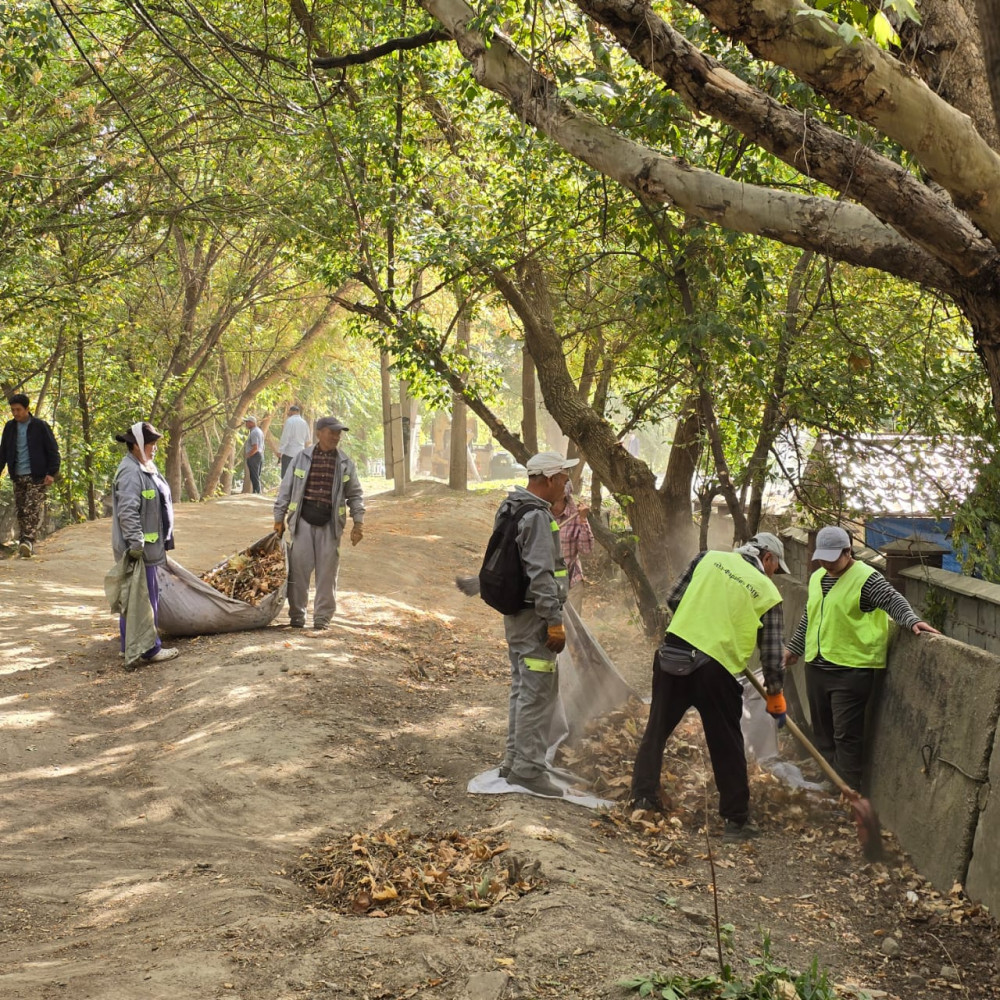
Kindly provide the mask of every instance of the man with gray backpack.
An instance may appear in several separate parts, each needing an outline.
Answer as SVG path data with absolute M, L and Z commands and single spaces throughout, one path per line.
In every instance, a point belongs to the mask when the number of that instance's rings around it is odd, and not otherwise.
M 500 777 L 541 796 L 562 798 L 563 792 L 546 774 L 545 758 L 552 716 L 557 700 L 556 655 L 563 650 L 566 640 L 562 614 L 568 591 L 568 574 L 561 552 L 558 527 L 551 514 L 551 504 L 563 496 L 568 470 L 578 464 L 579 459 L 567 460 L 557 452 L 542 452 L 527 461 L 528 487 L 516 486 L 499 507 L 479 578 L 481 596 L 486 603 L 503 613 L 511 667 L 511 684 L 506 745 Z

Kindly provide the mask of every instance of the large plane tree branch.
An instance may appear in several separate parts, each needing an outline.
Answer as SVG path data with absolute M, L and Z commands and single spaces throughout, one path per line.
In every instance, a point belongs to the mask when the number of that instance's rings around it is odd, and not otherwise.
M 959 290 L 959 276 L 884 224 L 863 206 L 741 183 L 692 166 L 682 160 L 654 152 L 580 112 L 572 103 L 559 97 L 555 85 L 542 76 L 499 31 L 493 33 L 488 47 L 480 35 L 468 28 L 474 11 L 462 0 L 420 0 L 423 7 L 443 23 L 468 61 L 479 83 L 508 99 L 515 113 L 539 129 L 563 149 L 651 203 L 670 204 L 688 215 L 737 231 L 768 237 L 860 266 L 870 266 L 928 287 L 954 294 Z
M 960 209 L 965 210 L 993 243 L 1000 246 L 1000 157 L 978 133 L 969 117 L 942 99 L 900 61 L 867 38 L 848 42 L 838 34 L 836 23 L 798 0 L 692 0 L 693 5 L 727 36 L 746 45 L 756 55 L 785 67 L 848 115 L 871 124 L 912 154 L 933 180 L 949 192 Z
M 661 78 L 694 111 L 707 115 L 732 127 L 803 174 L 844 193 L 962 275 L 969 276 L 996 264 L 996 250 L 943 193 L 926 185 L 906 169 L 852 137 L 844 136 L 812 115 L 784 105 L 731 72 L 695 46 L 646 5 L 626 0 L 575 0 L 578 7 L 613 33 L 620 44 L 638 63 Z

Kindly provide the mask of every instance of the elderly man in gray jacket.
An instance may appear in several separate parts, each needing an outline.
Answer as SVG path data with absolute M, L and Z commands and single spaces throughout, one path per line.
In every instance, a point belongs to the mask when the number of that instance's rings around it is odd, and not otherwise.
M 511 683 L 506 748 L 499 776 L 536 794 L 548 797 L 562 797 L 563 792 L 546 773 L 547 742 L 558 693 L 556 657 L 566 644 L 562 613 L 568 592 L 568 574 L 561 552 L 559 529 L 552 516 L 551 504 L 564 495 L 568 469 L 578 464 L 579 459 L 567 460 L 557 452 L 543 452 L 527 460 L 528 487 L 515 487 L 498 509 L 495 528 L 506 515 L 517 515 L 522 506 L 528 508 L 518 523 L 516 541 L 528 585 L 523 610 L 503 616 L 511 669 Z
M 336 610 L 336 593 L 341 538 L 345 528 L 348 509 L 352 518 L 351 543 L 356 546 L 362 539 L 364 511 L 363 492 L 353 461 L 339 449 L 341 434 L 349 429 L 334 417 L 322 417 L 315 423 L 317 442 L 297 454 L 283 476 L 273 510 L 274 529 L 280 536 L 288 525 L 289 567 L 287 593 L 291 627 L 304 628 L 310 580 L 314 572 L 316 577 L 313 616 L 313 629 L 327 629 Z

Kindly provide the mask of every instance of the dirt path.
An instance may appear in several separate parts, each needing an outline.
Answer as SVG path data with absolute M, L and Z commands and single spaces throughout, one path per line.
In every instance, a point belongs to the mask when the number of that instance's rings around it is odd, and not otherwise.
M 506 723 L 506 660 L 499 619 L 480 603 L 463 598 L 451 584 L 454 574 L 476 567 L 497 497 L 459 497 L 431 484 L 404 498 L 372 497 L 364 544 L 342 556 L 340 612 L 333 629 L 319 639 L 283 628 L 182 641 L 179 659 L 129 674 L 119 668 L 116 624 L 104 608 L 103 575 L 110 562 L 107 521 L 75 526 L 45 541 L 33 561 L 5 560 L 0 568 L 0 997 L 32 1000 L 55 998 L 373 998 L 621 997 L 620 978 L 656 968 L 692 973 L 716 968 L 705 840 L 683 814 L 668 830 L 521 795 L 474 797 L 464 792 L 469 777 L 497 763 Z M 994 929 L 960 898 L 935 897 L 898 857 L 887 867 L 862 865 L 850 829 L 811 830 L 830 813 L 786 803 L 775 793 L 757 846 L 715 847 L 722 923 L 733 924 L 727 958 L 739 968 L 760 949 L 760 928 L 771 928 L 775 956 L 801 968 L 816 954 L 837 979 L 895 996 L 1000 996 Z M 399 828 L 420 832 L 502 828 L 516 857 L 539 865 L 543 886 L 483 913 L 357 917 L 334 914 L 289 875 L 304 849 L 354 832 Z M 270 500 L 250 496 L 179 508 L 176 559 L 197 573 L 267 531 Z M 587 618 L 628 679 L 645 692 L 649 648 L 608 591 L 592 600 Z M 700 782 L 700 752 L 683 747 L 678 758 Z M 899 940 L 898 958 L 882 953 L 886 934 Z M 962 982 L 941 976 L 954 966 Z

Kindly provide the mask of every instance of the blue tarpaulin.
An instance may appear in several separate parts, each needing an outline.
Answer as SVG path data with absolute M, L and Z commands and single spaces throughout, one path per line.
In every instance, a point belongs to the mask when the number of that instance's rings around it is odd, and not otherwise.
M 936 519 L 932 518 L 913 518 L 884 516 L 871 519 L 865 523 L 865 544 L 873 549 L 880 550 L 887 544 L 902 539 L 909 539 L 916 535 L 920 540 L 936 543 L 947 550 L 943 556 L 942 569 L 960 573 L 961 569 L 952 547 L 952 542 L 949 536 L 952 526 L 951 518 Z

